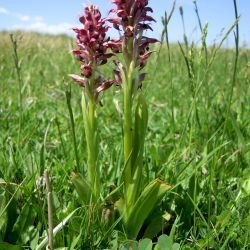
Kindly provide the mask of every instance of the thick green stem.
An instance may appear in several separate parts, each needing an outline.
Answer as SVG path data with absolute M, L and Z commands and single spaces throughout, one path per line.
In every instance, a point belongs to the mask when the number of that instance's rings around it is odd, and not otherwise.
M 133 145 L 133 139 L 132 134 L 133 136 L 132 125 L 132 107 L 131 88 L 131 78 L 128 74 L 127 82 L 125 83 L 124 92 L 124 153 L 126 168 L 125 172 L 126 180 L 130 180 L 131 176 L 131 156 Z
M 124 159 L 125 163 L 124 174 L 124 195 L 126 211 L 124 215 L 126 220 L 130 213 L 131 209 L 140 195 L 141 178 L 142 168 L 142 158 L 144 143 L 145 134 L 144 130 L 144 126 L 146 126 L 147 114 L 146 106 L 140 104 L 141 100 L 138 103 L 139 105 L 133 113 L 134 89 L 135 71 L 134 51 L 133 44 L 133 38 L 127 40 L 123 48 L 123 52 L 126 64 L 123 73 L 122 77 L 123 81 L 124 115 L 124 122 L 123 126 L 124 132 Z M 138 109 L 142 109 L 140 114 L 136 113 L 140 110 Z M 144 117 L 146 119 L 144 122 Z
M 82 106 L 84 122 L 85 133 L 87 146 L 87 163 L 88 167 L 87 168 L 88 180 L 91 187 L 92 187 L 93 201 L 97 202 L 99 198 L 100 194 L 100 172 L 97 163 L 98 154 L 97 135 L 97 125 L 96 108 L 96 104 L 94 98 L 90 98 L 90 96 L 86 101 L 86 97 L 84 92 L 83 91 L 82 98 Z
M 125 200 L 127 208 L 130 202 L 128 192 L 129 185 L 131 184 L 133 178 L 132 173 L 132 163 L 131 158 L 132 160 L 133 144 L 133 128 L 132 109 L 133 105 L 132 94 L 132 85 L 133 67 L 134 67 L 132 62 L 129 67 L 127 69 L 127 74 L 124 80 L 124 85 L 123 83 L 124 89 L 124 137 L 124 156 L 125 164 L 124 177 L 125 195 L 126 197 Z

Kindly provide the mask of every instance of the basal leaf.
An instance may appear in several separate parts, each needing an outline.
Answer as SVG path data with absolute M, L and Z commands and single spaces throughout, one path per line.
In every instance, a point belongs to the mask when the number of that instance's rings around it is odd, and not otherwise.
M 128 235 L 131 238 L 136 238 L 142 226 L 149 215 L 166 193 L 171 187 L 159 179 L 156 179 L 147 185 L 143 191 L 135 204 L 131 209 L 127 217 L 127 220 L 125 217 L 125 224 L 127 229 Z
M 91 193 L 91 189 L 90 187 L 84 178 L 80 173 L 72 173 L 71 176 L 71 180 L 75 187 L 78 194 L 80 198 L 83 203 L 88 204 L 90 199 Z

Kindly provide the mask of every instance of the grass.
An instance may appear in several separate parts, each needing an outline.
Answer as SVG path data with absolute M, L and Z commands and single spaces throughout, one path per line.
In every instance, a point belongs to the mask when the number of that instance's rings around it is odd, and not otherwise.
M 250 244 L 250 125 L 249 121 L 250 113 L 250 50 L 239 48 L 237 70 L 234 77 L 235 49 L 219 49 L 209 70 L 205 59 L 211 60 L 214 51 L 212 47 L 205 51 L 198 47 L 183 47 L 183 54 L 179 46 L 173 44 L 168 47 L 163 43 L 162 51 L 151 58 L 147 67 L 148 74 L 145 85 L 147 100 L 149 107 L 149 126 L 145 144 L 144 175 L 150 180 L 159 177 L 174 187 L 158 208 L 166 213 L 162 233 L 170 235 L 173 242 L 179 243 L 181 249 L 250 249 Z M 17 74 L 15 65 L 17 58 L 13 56 L 13 49 L 8 33 L 1 33 L 0 46 L 2 52 L 0 56 L 0 225 L 0 249 L 18 249 L 21 245 L 25 249 L 35 249 L 47 235 L 47 196 L 43 174 L 45 169 L 49 170 L 52 181 L 54 214 L 53 219 L 54 226 L 58 225 L 59 230 L 54 238 L 55 248 L 68 247 L 65 249 L 128 249 L 126 238 L 122 229 L 115 225 L 102 225 L 101 218 L 93 217 L 95 208 L 83 206 L 70 180 L 72 172 L 77 171 L 86 174 L 86 150 L 79 89 L 69 78 L 67 74 L 79 72 L 79 66 L 69 51 L 73 45 L 72 40 L 65 36 L 54 37 L 28 33 L 16 34 L 19 73 Z M 121 140 L 122 125 L 121 120 L 119 87 L 113 86 L 102 98 L 103 107 L 99 107 L 100 119 L 100 149 L 101 179 L 104 184 L 103 197 L 120 184 L 117 182 L 123 167 Z M 105 67 L 105 74 L 110 75 L 111 64 Z M 184 54 L 191 66 L 187 69 Z M 66 92 L 71 94 L 70 100 L 66 98 Z M 106 205 L 112 205 L 112 196 Z M 160 235 L 156 235 L 153 240 L 155 243 Z M 69 112 L 69 101 L 73 112 Z M 60 224 L 66 217 L 67 223 Z

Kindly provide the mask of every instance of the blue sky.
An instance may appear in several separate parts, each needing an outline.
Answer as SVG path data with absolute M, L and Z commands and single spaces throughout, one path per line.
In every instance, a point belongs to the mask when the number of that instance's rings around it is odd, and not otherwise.
M 56 34 L 65 32 L 72 35 L 70 28 L 79 25 L 78 21 L 78 17 L 81 13 L 83 9 L 83 2 L 88 3 L 91 1 L 73 0 L 75 1 L 63 0 L 45 0 L 41 1 L 31 0 L 0 0 L 0 30 L 11 30 L 15 29 L 34 30 L 40 32 L 44 32 Z M 208 21 L 208 41 L 211 45 L 215 40 L 218 41 L 223 31 L 226 31 L 234 21 L 234 17 L 233 0 L 197 0 L 198 5 L 203 25 Z M 199 43 L 200 34 L 192 0 L 176 0 L 177 4 L 175 12 L 169 26 L 169 33 L 170 41 L 174 42 L 178 41 L 182 41 L 183 36 L 183 32 L 181 20 L 179 12 L 179 6 L 183 6 L 187 35 L 189 39 Z M 241 14 L 240 27 L 240 38 L 241 44 L 250 44 L 250 0 L 237 0 L 239 14 Z M 153 16 L 158 22 L 152 26 L 154 27 L 154 36 L 159 37 L 161 32 L 161 16 L 163 16 L 165 11 L 170 11 L 173 0 L 150 0 L 150 5 L 154 10 Z M 107 14 L 112 5 L 110 0 L 92 0 L 91 2 L 99 6 L 104 16 Z M 233 44 L 233 35 L 226 41 L 225 47 Z

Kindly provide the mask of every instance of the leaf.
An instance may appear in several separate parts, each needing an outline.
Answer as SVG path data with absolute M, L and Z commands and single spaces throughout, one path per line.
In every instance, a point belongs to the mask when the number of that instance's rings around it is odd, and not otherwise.
M 21 246 L 17 245 L 13 245 L 5 242 L 0 241 L 0 250 L 21 250 L 22 249 Z
M 126 211 L 127 213 L 126 209 L 125 202 L 123 198 L 120 198 L 119 200 L 115 202 L 115 207 L 119 212 L 119 213 L 123 220 L 123 221 L 127 220 L 125 219 L 126 217 Z
M 232 125 L 237 135 L 239 148 L 240 149 L 244 151 L 246 147 L 246 143 L 243 135 L 241 131 L 237 121 L 231 113 L 231 111 L 229 114 L 231 122 L 232 122 Z
M 146 238 L 140 241 L 138 250 L 152 250 L 153 245 L 151 240 Z
M 174 243 L 172 247 L 172 250 L 179 250 L 180 248 L 180 244 L 176 243 Z
M 159 250 L 172 250 L 172 247 L 173 243 L 169 236 L 162 234 L 164 235 L 161 235 L 158 239 Z
M 40 152 L 40 164 L 39 168 L 40 170 L 40 174 L 38 175 L 42 176 L 44 171 L 45 165 L 45 154 L 44 143 L 41 147 Z
M 160 250 L 159 245 L 157 243 L 156 246 L 155 245 L 154 250 Z
M 128 181 L 125 179 L 126 195 L 125 199 L 127 204 L 128 204 L 127 209 L 133 206 L 137 200 L 139 196 L 142 191 L 142 168 L 144 148 L 144 145 L 147 127 L 148 119 L 148 110 L 146 102 L 144 97 L 141 93 L 137 100 L 137 104 L 135 112 L 135 121 L 133 137 L 133 150 L 131 156 L 131 176 L 133 176 L 132 180 Z M 131 211 L 127 211 L 128 214 Z
M 129 194 L 129 202 L 131 199 L 131 204 L 132 204 L 136 201 L 139 196 L 141 192 L 142 184 L 141 186 L 142 168 L 143 158 L 144 148 L 145 138 L 147 129 L 148 119 L 148 110 L 146 102 L 144 97 L 142 93 L 138 98 L 137 106 L 135 112 L 135 125 L 133 139 L 133 150 L 131 158 L 132 166 L 131 173 L 133 177 L 132 187 L 128 188 L 130 189 Z
M 159 179 L 155 179 L 147 185 L 143 191 L 135 204 L 131 209 L 128 215 L 128 217 L 125 217 L 125 223 L 127 230 L 129 238 L 136 238 L 138 234 L 146 219 L 156 206 L 159 201 L 163 198 L 165 194 L 171 187 Z
M 72 212 L 62 221 L 53 229 L 53 235 L 55 238 L 55 236 L 67 223 L 71 218 L 80 208 L 78 208 L 76 209 Z M 48 236 L 46 236 L 42 241 L 36 248 L 36 250 L 39 250 L 44 249 L 45 246 L 48 242 Z
M 74 173 L 74 171 L 71 175 L 71 180 L 75 187 L 78 194 L 80 198 L 83 203 L 88 204 L 90 199 L 91 193 L 91 189 L 89 185 L 82 175 L 79 173 Z
M 24 236 L 25 235 L 29 227 L 33 225 L 33 222 L 35 218 L 35 213 L 33 209 L 33 206 L 28 202 L 26 202 L 21 211 L 13 227 L 12 233 L 13 232 L 14 232 L 18 235 L 18 239 L 20 242 L 20 237 L 22 240 L 22 243 L 26 244 L 29 239 L 30 238 L 26 238 L 26 239 L 24 242 L 23 239 L 26 237 L 21 237 Z
M 137 244 L 137 242 L 128 242 L 126 243 L 120 247 L 120 250 L 139 250 Z
M 148 110 L 146 102 L 144 96 L 141 94 L 138 98 L 138 100 L 135 112 L 135 124 L 134 135 L 133 150 L 132 161 L 134 166 L 137 166 L 137 164 L 142 162 L 142 154 L 143 156 L 145 137 L 147 128 L 148 120 Z
M 145 231 L 143 236 L 144 238 L 148 238 L 152 239 L 153 238 L 160 232 L 161 232 L 165 225 L 164 224 L 164 219 L 161 211 L 156 211 L 156 213 L 152 213 L 147 220 L 148 221 L 146 230 Z
M 72 243 L 71 241 L 70 250 L 72 250 L 76 249 L 76 247 L 78 243 L 82 236 L 80 233 L 76 238 L 76 236 L 74 237 Z
M 6 216 L 6 213 L 3 212 L 2 214 L 2 210 L 4 209 L 6 202 L 5 196 L 5 192 L 3 191 L 4 192 L 0 193 L 0 215 L 1 213 L 0 220 L 0 229 L 2 232 L 3 228 L 1 227 L 5 226 L 7 220 Z
M 30 242 L 30 247 L 32 250 L 35 249 L 38 244 L 39 240 L 39 231 L 40 225 L 38 225 L 38 227 L 37 225 L 35 229 L 34 227 L 30 230 L 29 235 L 29 239 L 31 239 Z
M 243 193 L 243 197 L 250 195 L 250 175 L 248 178 L 244 178 L 241 183 Z

